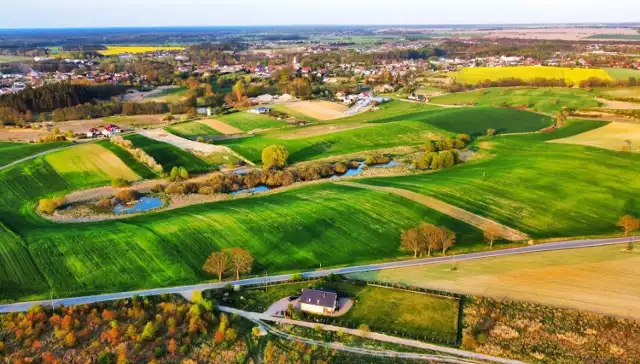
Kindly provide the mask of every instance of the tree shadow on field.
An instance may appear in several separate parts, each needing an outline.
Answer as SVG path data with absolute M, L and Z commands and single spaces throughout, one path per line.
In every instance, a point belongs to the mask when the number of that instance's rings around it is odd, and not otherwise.
M 636 199 L 631 198 L 625 202 L 625 204 L 623 208 L 623 214 L 636 215 L 640 215 L 640 205 Z

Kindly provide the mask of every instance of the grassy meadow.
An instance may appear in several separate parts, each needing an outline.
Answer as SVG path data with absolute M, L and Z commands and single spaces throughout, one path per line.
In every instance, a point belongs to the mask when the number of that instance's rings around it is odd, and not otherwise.
M 582 108 L 594 108 L 601 105 L 594 99 L 597 95 L 584 89 L 544 88 L 493 88 L 487 89 L 456 93 L 433 98 L 430 101 L 435 103 L 449 105 L 471 105 L 485 107 L 498 107 L 507 106 L 517 108 L 524 108 L 545 113 L 551 113 L 562 110 L 563 107 L 579 109 Z
M 54 149 L 70 145 L 70 143 L 64 142 L 57 142 L 34 144 L 7 142 L 0 142 L 0 167 L 21 159 Z
M 260 162 L 262 150 L 267 146 L 274 144 L 284 145 L 290 153 L 289 163 L 293 163 L 369 150 L 381 149 L 398 146 L 416 146 L 424 144 L 427 140 L 435 136 L 453 135 L 459 133 L 466 133 L 476 136 L 485 134 L 488 128 L 494 128 L 500 133 L 515 133 L 536 131 L 552 124 L 551 118 L 522 110 L 490 108 L 458 108 L 456 109 L 429 109 L 401 115 L 388 114 L 377 119 L 369 120 L 372 126 L 321 135 L 299 138 L 289 138 L 299 132 L 302 128 L 272 131 L 258 135 L 253 138 L 232 140 L 220 142 L 254 162 Z
M 204 124 L 197 122 L 187 122 L 185 123 L 175 124 L 164 129 L 168 132 L 186 139 L 194 140 L 194 141 L 198 139 L 198 137 L 202 137 L 206 139 L 211 138 L 217 136 L 222 136 L 223 134 Z
M 353 308 L 336 320 L 348 322 L 354 325 L 366 324 L 373 331 L 381 330 L 392 333 L 396 331 L 414 336 L 427 337 L 434 337 L 439 340 L 455 342 L 457 338 L 458 314 L 458 300 L 454 299 L 401 290 L 372 286 L 361 286 L 343 282 L 327 282 L 323 286 L 327 288 L 331 288 L 342 294 L 358 300 Z
M 625 81 L 632 77 L 635 77 L 636 79 L 640 78 L 640 70 L 629 69 L 621 68 L 606 68 L 604 69 L 614 80 L 618 80 Z
M 458 234 L 459 249 L 481 245 L 481 232 L 470 226 L 400 197 L 350 187 L 328 184 L 311 186 L 278 194 L 188 207 L 116 221 L 68 224 L 51 223 L 36 216 L 32 210 L 39 197 L 71 190 L 69 184 L 46 163 L 38 159 L 3 172 L 2 188 L 9 193 L 3 194 L 0 208 L 1 220 L 22 238 L 38 270 L 60 295 L 82 294 L 197 282 L 208 278 L 200 268 L 211 251 L 238 246 L 248 249 L 256 259 L 255 273 L 311 269 L 315 267 L 359 263 L 375 260 L 403 257 L 408 253 L 398 251 L 400 231 L 423 220 L 448 227 Z M 11 298 L 21 298 L 18 293 Z M 38 180 L 30 180 L 32 174 Z
M 141 54 L 150 52 L 163 51 L 176 51 L 183 50 L 185 47 L 173 46 L 107 46 L 107 50 L 98 51 L 99 53 L 105 56 L 111 56 L 123 54 L 127 53 L 130 54 Z
M 288 125 L 286 122 L 277 120 L 266 116 L 247 112 L 237 112 L 229 114 L 217 116 L 216 119 L 224 122 L 245 132 L 253 130 L 260 129 L 282 128 Z
M 585 80 L 592 78 L 597 78 L 605 80 L 611 80 L 612 78 L 607 71 L 600 69 L 593 69 L 571 68 L 540 66 L 519 66 L 515 67 L 483 67 L 465 68 L 457 72 L 449 74 L 459 82 L 465 84 L 476 84 L 486 80 L 497 81 L 502 79 L 515 78 L 525 81 L 531 81 L 537 78 L 552 79 L 565 79 L 567 86 L 576 85 Z
M 134 148 L 141 148 L 152 157 L 168 172 L 174 167 L 184 167 L 190 172 L 194 173 L 211 171 L 212 167 L 208 163 L 189 152 L 188 152 L 170 144 L 150 139 L 138 134 L 130 134 L 124 138 L 133 142 Z
M 640 287 L 637 283 L 637 268 L 640 264 L 640 255 L 627 253 L 624 245 L 608 246 L 497 257 L 457 262 L 457 271 L 450 271 L 451 263 L 351 274 L 351 278 L 380 281 L 390 283 L 400 283 L 432 289 L 521 301 L 526 301 L 556 306 L 595 311 L 611 315 L 640 317 L 640 302 L 636 299 L 640 294 Z
M 549 140 L 568 137 L 603 126 L 607 122 L 591 121 L 571 121 L 569 125 L 553 133 L 498 137 L 479 140 L 475 145 L 486 157 L 477 161 L 435 173 L 386 178 L 375 178 L 357 181 L 361 183 L 401 188 L 428 195 L 482 216 L 489 218 L 538 238 L 608 234 L 620 231 L 616 226 L 617 218 L 626 213 L 640 214 L 640 201 L 637 196 L 640 191 L 640 181 L 635 178 L 640 167 L 640 161 L 635 154 L 617 152 L 583 146 L 544 143 Z
M 109 184 L 114 178 L 121 178 L 127 181 L 136 181 L 141 178 L 132 170 L 117 156 L 107 149 L 97 144 L 92 143 L 69 148 L 49 154 L 45 156 L 46 161 L 66 180 L 72 185 L 78 188 L 90 186 L 99 186 Z

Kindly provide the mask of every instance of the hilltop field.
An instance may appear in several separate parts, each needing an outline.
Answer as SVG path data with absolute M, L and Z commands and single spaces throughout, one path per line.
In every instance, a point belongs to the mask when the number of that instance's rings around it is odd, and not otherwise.
M 128 53 L 129 54 L 139 54 L 151 52 L 162 51 L 176 51 L 183 50 L 185 47 L 175 46 L 107 46 L 107 50 L 98 51 L 99 53 L 105 56 L 110 56 Z
M 528 234 L 532 239 L 618 233 L 617 218 L 624 213 L 640 214 L 638 196 L 640 184 L 634 177 L 640 162 L 635 154 L 586 146 L 547 142 L 577 136 L 607 125 L 606 121 L 570 120 L 569 125 L 552 133 L 535 133 L 553 123 L 549 116 L 508 108 L 442 108 L 422 104 L 393 101 L 377 110 L 297 127 L 263 116 L 242 112 L 218 117 L 222 122 L 242 130 L 270 128 L 250 138 L 231 140 L 221 143 L 249 160 L 260 162 L 262 147 L 281 143 L 290 151 L 290 163 L 313 161 L 317 159 L 403 146 L 418 153 L 429 139 L 466 133 L 474 138 L 467 152 L 472 158 L 465 163 L 442 171 L 412 172 L 406 169 L 403 176 L 356 179 L 348 186 L 327 181 L 219 202 L 210 202 L 165 211 L 151 212 L 122 219 L 91 222 L 57 223 L 40 216 L 36 211 L 39 199 L 57 197 L 86 188 L 109 184 L 115 178 L 134 180 L 158 178 L 150 169 L 133 159 L 128 152 L 108 141 L 71 147 L 0 170 L 0 248 L 0 281 L 3 288 L 1 301 L 47 297 L 52 291 L 59 297 L 202 282 L 212 278 L 201 270 L 205 259 L 213 251 L 231 247 L 244 247 L 256 258 L 252 274 L 287 272 L 395 259 L 408 259 L 410 254 L 400 249 L 400 232 L 423 221 L 446 227 L 456 233 L 456 244 L 449 253 L 461 253 L 486 248 L 481 230 L 403 196 L 361 188 L 357 184 L 388 186 L 424 194 Z M 186 167 L 191 173 L 206 173 L 218 168 L 193 151 L 131 133 L 125 137 L 154 158 L 167 172 L 174 166 Z M 188 122 L 166 129 L 194 139 L 210 130 Z M 498 136 L 484 137 L 487 128 L 496 129 Z

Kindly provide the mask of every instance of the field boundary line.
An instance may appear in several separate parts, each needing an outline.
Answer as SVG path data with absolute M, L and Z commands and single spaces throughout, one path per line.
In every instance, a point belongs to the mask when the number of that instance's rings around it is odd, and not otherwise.
M 491 356 L 433 344 L 391 336 L 374 332 L 366 332 L 356 329 L 352 329 L 339 326 L 315 323 L 270 316 L 266 314 L 246 311 L 224 306 L 218 306 L 218 309 L 223 312 L 234 314 L 244 317 L 253 321 L 269 321 L 281 324 L 288 324 L 311 328 L 315 328 L 319 326 L 322 330 L 328 331 L 341 332 L 369 339 L 386 342 L 439 352 L 471 359 L 510 364 L 521 364 L 521 361 Z
M 529 239 L 528 235 L 524 233 L 481 216 L 472 213 L 429 196 L 398 188 L 366 185 L 355 182 L 340 181 L 335 183 L 342 185 L 358 188 L 373 190 L 381 192 L 385 192 L 400 196 L 421 204 L 449 216 L 464 222 L 477 228 L 483 230 L 491 227 L 500 230 L 500 236 L 511 241 L 521 241 Z
M 72 145 L 62 147 L 49 150 L 33 155 L 14 161 L 4 166 L 0 166 L 0 171 L 16 165 L 26 161 L 34 159 L 54 152 L 59 151 L 70 148 L 76 146 L 76 144 L 72 144 Z

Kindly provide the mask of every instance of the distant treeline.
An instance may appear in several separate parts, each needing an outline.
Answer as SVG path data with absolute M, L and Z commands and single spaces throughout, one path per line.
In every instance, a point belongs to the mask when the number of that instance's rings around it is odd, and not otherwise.
M 569 83 L 564 79 L 535 78 L 531 80 L 524 80 L 517 78 L 505 78 L 497 80 L 487 80 L 479 82 L 475 84 L 462 84 L 458 83 L 447 86 L 450 92 L 457 92 L 466 90 L 470 90 L 478 88 L 503 87 L 529 86 L 536 87 L 567 87 L 572 83 Z M 577 85 L 582 88 L 603 87 L 621 87 L 634 86 L 638 85 L 638 80 L 632 77 L 625 81 L 621 80 L 615 80 L 613 81 L 593 77 L 582 81 Z
M 102 45 L 66 45 L 61 48 L 65 51 L 95 51 L 106 50 L 107 48 L 106 46 Z
M 71 107 L 97 99 L 101 101 L 126 92 L 127 87 L 122 85 L 79 85 L 67 83 L 55 83 L 36 88 L 29 87 L 15 94 L 11 94 L 0 97 L 0 107 L 5 107 L 17 110 L 22 113 L 31 112 L 39 113 L 52 111 L 60 108 Z

